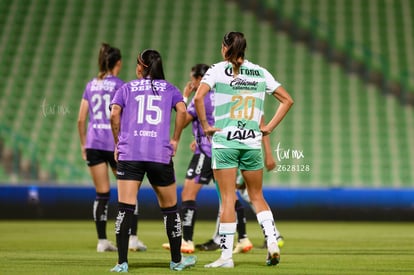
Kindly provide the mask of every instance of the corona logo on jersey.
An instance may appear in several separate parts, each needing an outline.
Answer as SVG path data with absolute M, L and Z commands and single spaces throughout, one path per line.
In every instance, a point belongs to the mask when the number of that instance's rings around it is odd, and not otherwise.
M 239 73 L 240 75 L 255 76 L 261 76 L 261 74 L 259 70 L 255 69 L 249 69 L 242 67 L 239 69 Z M 227 67 L 225 70 L 225 74 L 228 76 L 233 76 L 233 72 L 232 67 Z
M 227 140 L 244 140 L 252 138 L 253 139 L 256 137 L 253 129 L 244 129 L 246 125 L 247 124 L 241 121 L 238 121 L 237 123 L 238 124 L 237 126 L 238 130 L 233 131 L 229 131 L 227 135 Z

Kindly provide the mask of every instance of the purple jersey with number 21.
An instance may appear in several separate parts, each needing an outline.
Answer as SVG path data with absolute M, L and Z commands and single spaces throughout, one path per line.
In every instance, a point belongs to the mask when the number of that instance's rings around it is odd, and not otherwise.
M 110 119 L 110 113 L 109 106 L 113 98 L 115 93 L 124 83 L 120 78 L 110 75 L 109 75 L 101 80 L 95 78 L 88 83 L 84 91 L 83 98 L 88 101 L 89 107 L 89 120 L 85 148 L 109 151 L 114 151 L 115 145 L 111 130 Z
M 117 149 L 119 154 L 118 159 L 124 161 L 148 161 L 160 163 L 170 163 L 173 151 L 170 142 L 170 123 L 172 110 L 178 102 L 183 101 L 183 98 L 178 88 L 164 80 L 152 80 L 152 85 L 150 79 L 145 78 L 131 81 L 123 85 L 117 92 L 111 103 L 118 105 L 122 108 L 119 138 Z

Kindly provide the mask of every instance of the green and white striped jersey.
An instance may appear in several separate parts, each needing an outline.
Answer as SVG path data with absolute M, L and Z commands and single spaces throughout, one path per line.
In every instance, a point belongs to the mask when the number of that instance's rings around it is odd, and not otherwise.
M 215 127 L 219 128 L 222 130 L 215 133 L 212 139 L 212 148 L 259 149 L 261 148 L 262 134 L 259 127 L 260 121 L 263 114 L 265 93 L 272 94 L 281 84 L 275 80 L 273 76 L 264 68 L 245 59 L 236 78 L 233 77 L 232 66 L 231 62 L 223 61 L 215 64 L 211 66 L 204 76 L 201 82 L 207 84 L 215 91 L 214 102 L 214 107 Z

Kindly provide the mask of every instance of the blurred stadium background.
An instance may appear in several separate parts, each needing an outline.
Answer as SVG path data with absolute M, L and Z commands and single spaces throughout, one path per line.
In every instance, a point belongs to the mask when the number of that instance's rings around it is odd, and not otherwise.
M 79 187 L 92 185 L 86 165 L 81 158 L 76 124 L 79 104 L 86 82 L 97 74 L 97 54 L 101 42 L 107 42 L 121 49 L 123 56 L 123 67 L 120 77 L 126 81 L 135 78 L 134 71 L 138 52 L 145 48 L 155 48 L 162 53 L 167 78 L 182 90 L 187 80 L 191 66 L 198 62 L 210 64 L 221 60 L 220 45 L 224 33 L 231 30 L 244 31 L 248 44 L 247 59 L 266 67 L 292 95 L 296 103 L 283 122 L 270 137 L 276 160 L 280 157 L 278 171 L 266 173 L 264 183 L 267 188 L 314 190 L 360 189 L 377 191 L 398 192 L 395 203 L 404 195 L 404 207 L 413 208 L 412 186 L 414 174 L 414 1 L 406 0 L 201 0 L 118 0 L 1 0 L 0 5 L 0 55 L 2 62 L 0 77 L 0 186 L 46 186 Z M 178 184 L 182 184 L 191 151 L 187 146 L 192 140 L 190 129 L 185 129 L 175 163 Z M 269 98 L 266 107 L 268 118 L 275 108 L 275 101 Z

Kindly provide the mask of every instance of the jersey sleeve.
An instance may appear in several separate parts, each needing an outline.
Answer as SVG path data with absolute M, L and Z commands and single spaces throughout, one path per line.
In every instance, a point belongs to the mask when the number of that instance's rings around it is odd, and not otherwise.
M 114 96 L 112 100 L 110 106 L 110 110 L 114 104 L 118 105 L 122 108 L 126 107 L 125 106 L 124 92 L 125 93 L 127 89 L 127 84 L 125 84 L 122 86 L 116 91 Z
M 126 83 L 124 81 L 118 78 L 116 82 L 116 87 L 115 85 L 116 90 L 118 90 Z
M 268 94 L 272 94 L 277 88 L 281 86 L 281 84 L 277 81 L 275 79 L 266 69 L 264 69 L 264 73 L 266 84 L 266 91 Z
M 194 102 L 194 99 L 192 99 L 190 103 L 187 107 L 187 111 L 193 118 L 197 118 L 197 115 Z
M 89 81 L 85 87 L 82 97 L 84 99 L 88 101 L 89 101 L 89 95 L 88 91 L 90 90 L 90 83 Z
M 171 85 L 173 95 L 172 96 L 172 107 L 175 107 L 177 103 L 182 102 L 184 102 L 183 96 L 182 95 L 178 88 L 172 85 L 172 87 Z
M 215 70 L 216 66 L 214 65 L 212 65 L 207 71 L 203 77 L 201 81 L 201 83 L 203 83 L 207 84 L 210 88 L 211 89 L 213 89 L 216 83 L 216 77 Z

